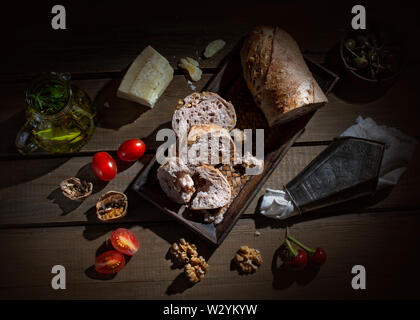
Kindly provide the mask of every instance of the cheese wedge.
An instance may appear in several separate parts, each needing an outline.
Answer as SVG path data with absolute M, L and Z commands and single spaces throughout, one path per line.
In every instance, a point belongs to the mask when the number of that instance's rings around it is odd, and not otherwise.
M 132 101 L 152 107 L 166 89 L 169 84 L 172 80 L 174 71 L 166 59 L 150 46 L 147 46 L 140 54 L 131 65 L 125 75 L 118 89 L 117 94 L 118 97 Z

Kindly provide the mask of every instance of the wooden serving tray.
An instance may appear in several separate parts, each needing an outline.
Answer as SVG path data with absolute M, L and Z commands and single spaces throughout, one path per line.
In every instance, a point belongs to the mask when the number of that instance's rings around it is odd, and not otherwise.
M 241 176 L 234 172 L 230 166 L 219 168 L 228 180 L 232 188 L 232 200 L 230 204 L 218 210 L 224 212 L 224 217 L 222 222 L 216 225 L 212 223 L 206 223 L 197 218 L 201 214 L 192 215 L 188 208 L 184 205 L 177 204 L 170 200 L 162 190 L 156 176 L 156 171 L 159 166 L 154 157 L 142 171 L 133 183 L 133 189 L 143 197 L 171 216 L 214 244 L 220 245 L 255 195 L 296 140 L 303 132 L 305 127 L 315 112 L 307 114 L 289 123 L 270 129 L 262 112 L 255 104 L 243 78 L 239 55 L 239 44 L 227 58 L 222 68 L 209 83 L 204 91 L 210 91 L 215 92 L 233 103 L 237 116 L 237 128 L 242 129 L 264 129 L 265 149 L 264 170 L 260 175 L 252 176 Z M 338 76 L 317 63 L 305 57 L 306 62 L 313 75 L 324 92 L 328 94 L 338 80 Z

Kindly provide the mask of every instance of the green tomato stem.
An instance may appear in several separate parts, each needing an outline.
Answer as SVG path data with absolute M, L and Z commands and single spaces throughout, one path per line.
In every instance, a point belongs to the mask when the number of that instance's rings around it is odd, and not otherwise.
M 286 238 L 285 242 L 288 248 L 292 253 L 295 258 L 297 254 L 297 253 L 296 249 L 294 249 L 290 242 L 289 242 L 287 238 Z
M 317 250 L 313 249 L 312 249 L 306 246 L 297 240 L 293 238 L 293 237 L 289 235 L 287 238 L 288 239 L 296 244 L 302 248 L 306 251 L 313 254 Z

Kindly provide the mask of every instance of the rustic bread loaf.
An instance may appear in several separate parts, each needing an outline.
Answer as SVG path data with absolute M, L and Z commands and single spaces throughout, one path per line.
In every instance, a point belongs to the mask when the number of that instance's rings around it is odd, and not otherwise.
M 328 100 L 313 77 L 307 66 L 296 42 L 287 32 L 277 27 L 258 26 L 254 29 L 245 41 L 240 53 L 243 70 L 244 78 L 257 106 L 261 108 L 270 126 L 272 126 L 292 120 L 304 114 L 323 106 Z
M 216 209 L 225 206 L 230 202 L 231 196 L 231 187 L 226 179 L 220 171 L 212 166 L 202 165 L 195 168 L 195 173 L 193 177 L 197 191 L 190 204 L 190 208 L 194 210 Z
M 177 203 L 182 204 L 188 203 L 193 195 L 195 191 L 194 182 L 191 175 L 192 173 L 185 163 L 183 163 L 181 159 L 176 157 L 170 158 L 158 168 L 157 173 L 157 177 L 159 181 L 160 185 L 162 189 L 169 198 Z
M 196 166 L 202 164 L 216 165 L 222 163 L 229 164 L 234 156 L 235 146 L 231 136 L 228 130 L 218 125 L 212 124 L 203 124 L 205 125 L 192 126 L 187 137 L 188 161 L 188 165 Z
M 179 100 L 178 106 L 173 115 L 172 122 L 172 127 L 176 134 L 180 137 L 186 136 L 192 126 L 206 124 L 216 124 L 228 129 L 233 129 L 236 124 L 236 114 L 233 105 L 222 98 L 218 94 L 210 92 L 202 92 L 200 93 L 193 93 L 189 95 L 182 100 Z

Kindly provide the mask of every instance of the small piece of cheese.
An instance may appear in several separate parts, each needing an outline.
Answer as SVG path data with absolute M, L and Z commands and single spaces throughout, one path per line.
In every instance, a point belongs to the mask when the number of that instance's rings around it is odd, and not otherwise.
M 117 96 L 129 100 L 152 107 L 166 89 L 169 84 L 172 80 L 174 71 L 166 59 L 150 46 L 147 46 L 133 62 L 124 77 L 118 89 Z
M 216 54 L 219 51 L 225 46 L 226 42 L 220 39 L 212 41 L 208 44 L 204 52 L 204 56 L 207 58 L 209 58 Z
M 184 58 L 180 59 L 179 66 L 180 67 L 188 71 L 188 72 L 190 76 L 193 81 L 197 81 L 201 79 L 202 74 L 202 70 L 199 68 L 198 67 L 198 62 L 195 60 L 191 58 L 187 57 L 188 58 Z

